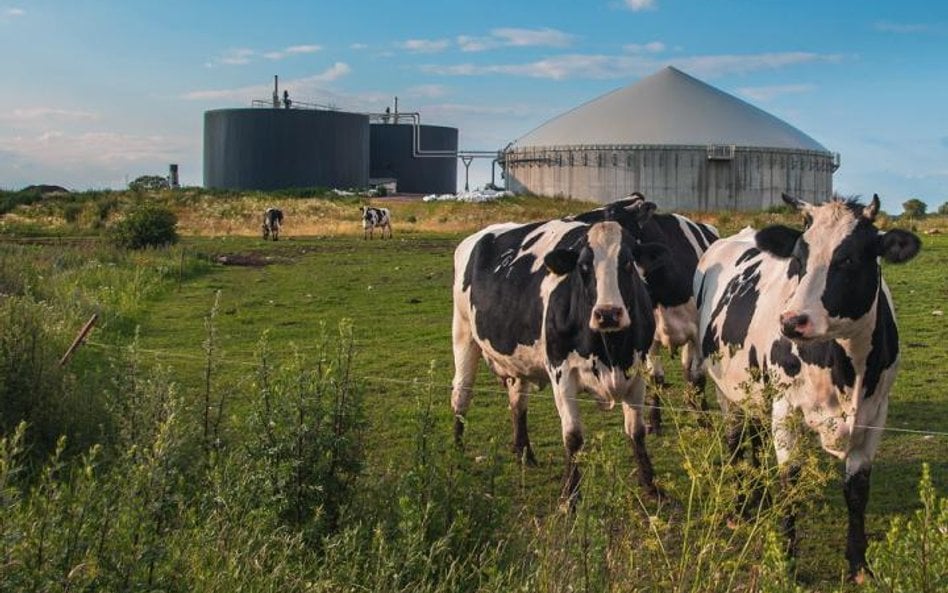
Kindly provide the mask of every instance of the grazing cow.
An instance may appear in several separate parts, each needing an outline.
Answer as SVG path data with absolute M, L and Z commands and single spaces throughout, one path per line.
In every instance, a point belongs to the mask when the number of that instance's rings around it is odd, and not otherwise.
M 385 230 L 387 227 L 390 239 L 392 234 L 390 210 L 387 208 L 380 208 L 361 206 L 364 234 L 364 239 L 372 238 L 376 227 L 381 229 L 382 238 L 385 239 Z
M 669 249 L 672 259 L 671 265 L 645 278 L 654 308 L 656 327 L 655 339 L 647 357 L 647 366 L 656 387 L 665 385 L 665 375 L 659 352 L 662 345 L 674 352 L 681 347 L 681 359 L 685 380 L 695 387 L 699 400 L 693 404 L 703 410 L 708 409 L 703 397 L 705 377 L 699 364 L 698 347 L 698 314 L 693 291 L 693 278 L 698 261 L 710 244 L 719 238 L 717 229 L 710 225 L 697 222 L 678 214 L 653 213 L 657 205 L 647 201 L 641 193 L 635 192 L 626 199 L 613 202 L 608 208 L 622 208 L 631 215 L 619 219 L 638 242 L 662 244 Z M 661 422 L 660 401 L 658 394 L 653 393 L 648 431 L 660 433 Z M 605 219 L 606 208 L 600 208 L 575 216 L 570 219 L 588 223 Z
M 702 354 L 724 409 L 748 398 L 760 404 L 765 402 L 767 385 L 774 390 L 771 421 L 777 457 L 785 479 L 796 474 L 790 456 L 796 437 L 792 415 L 801 411 L 805 423 L 817 433 L 825 450 L 846 462 L 844 491 L 849 518 L 846 552 L 851 580 L 861 580 L 866 569 L 864 520 L 871 466 L 885 424 L 889 392 L 894 381 L 899 357 L 899 343 L 891 296 L 882 278 L 879 257 L 894 264 L 909 260 L 920 250 L 920 240 L 904 230 L 879 231 L 873 223 L 879 208 L 878 195 L 865 207 L 854 201 L 833 200 L 817 206 L 784 195 L 784 201 L 805 213 L 804 231 L 776 225 L 759 231 L 747 228 L 735 236 L 714 243 L 700 260 L 695 279 L 699 310 Z M 796 544 L 793 512 L 784 520 L 791 554 Z
M 263 239 L 266 240 L 272 237 L 272 241 L 277 241 L 279 236 L 280 231 L 284 217 L 283 212 L 279 209 L 270 207 L 266 209 L 264 214 L 262 227 Z
M 589 391 L 607 410 L 620 400 L 638 469 L 639 481 L 651 495 L 659 493 L 653 483 L 653 470 L 644 443 L 645 430 L 640 413 L 646 385 L 637 367 L 653 341 L 654 325 L 651 300 L 635 266 L 637 262 L 649 269 L 668 259 L 667 249 L 659 245 L 636 244 L 632 236 L 613 220 L 590 225 L 575 221 L 556 220 L 521 225 L 510 223 L 493 225 L 463 240 L 455 252 L 453 343 L 455 366 L 451 404 L 456 415 L 455 438 L 460 444 L 479 358 L 484 357 L 491 371 L 507 385 L 514 432 L 514 451 L 524 462 L 536 464 L 527 431 L 527 406 L 529 385 L 552 384 L 555 403 L 560 416 L 567 461 L 563 497 L 572 503 L 578 493 L 579 473 L 575 458 L 584 441 L 575 394 Z

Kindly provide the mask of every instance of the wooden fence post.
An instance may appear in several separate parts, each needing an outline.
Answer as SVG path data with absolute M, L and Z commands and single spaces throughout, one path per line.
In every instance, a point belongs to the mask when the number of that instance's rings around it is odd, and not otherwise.
M 60 367 L 65 366 L 71 356 L 78 348 L 91 330 L 97 319 L 98 315 L 95 312 L 82 328 L 77 336 L 71 345 L 65 353 L 59 362 Z

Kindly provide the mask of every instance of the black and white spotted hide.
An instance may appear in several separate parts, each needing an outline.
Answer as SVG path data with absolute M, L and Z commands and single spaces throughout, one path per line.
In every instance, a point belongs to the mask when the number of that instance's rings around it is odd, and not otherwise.
M 708 410 L 704 397 L 705 377 L 698 360 L 698 314 L 693 291 L 693 279 L 698 260 L 713 242 L 719 238 L 717 229 L 708 224 L 697 222 L 676 213 L 656 213 L 657 205 L 648 201 L 641 193 L 635 192 L 627 198 L 576 216 L 571 219 L 589 223 L 610 218 L 616 220 L 640 243 L 656 243 L 666 246 L 671 255 L 670 263 L 643 275 L 653 303 L 656 326 L 655 338 L 647 358 L 647 365 L 654 388 L 650 393 L 652 402 L 648 422 L 648 431 L 658 433 L 661 427 L 661 399 L 658 392 L 665 384 L 665 373 L 660 354 L 662 346 L 674 353 L 680 350 L 681 362 L 685 380 L 691 385 L 694 399 L 689 399 L 689 404 L 702 411 Z
M 274 241 L 278 240 L 284 216 L 283 212 L 279 209 L 270 207 L 266 209 L 264 213 L 262 227 L 263 239 L 266 240 L 270 238 Z
M 521 225 L 510 223 L 491 226 L 463 240 L 455 252 L 454 306 L 452 327 L 455 367 L 451 405 L 456 415 L 455 437 L 460 442 L 479 360 L 484 357 L 491 371 L 507 386 L 514 431 L 514 451 L 527 464 L 535 461 L 527 430 L 527 403 L 530 384 L 551 384 L 560 418 L 567 461 L 563 493 L 565 500 L 574 501 L 580 487 L 576 455 L 584 442 L 576 396 L 580 391 L 592 394 L 605 409 L 620 401 L 625 418 L 625 431 L 631 439 L 642 485 L 651 493 L 656 494 L 652 466 L 645 447 L 641 410 L 646 386 L 640 369 L 654 335 L 654 319 L 648 291 L 636 270 L 636 258 L 667 259 L 667 251 L 661 245 L 637 245 L 632 236 L 615 222 L 602 222 L 590 225 L 575 221 L 558 220 Z
M 880 204 L 877 195 L 866 207 L 854 201 L 833 200 L 817 206 L 784 195 L 785 201 L 804 213 L 805 225 L 802 230 L 778 225 L 758 231 L 749 228 L 732 237 L 715 242 L 702 257 L 695 278 L 700 316 L 699 325 L 702 356 L 725 410 L 749 399 L 765 402 L 765 385 L 776 386 L 770 419 L 778 461 L 787 475 L 792 475 L 791 456 L 800 423 L 791 420 L 795 413 L 802 413 L 804 424 L 817 433 L 824 449 L 845 462 L 845 497 L 850 516 L 846 552 L 851 578 L 858 579 L 866 566 L 864 520 L 871 467 L 885 425 L 889 395 L 898 367 L 899 345 L 892 298 L 881 274 L 880 259 L 896 264 L 912 259 L 921 247 L 917 236 L 902 230 L 880 231 L 873 223 Z
M 375 228 L 380 228 L 381 232 L 381 237 L 385 239 L 385 231 L 387 228 L 390 238 L 392 237 L 391 218 L 390 210 L 387 208 L 379 208 L 363 206 L 361 208 L 364 233 L 364 239 L 368 239 L 373 238 Z

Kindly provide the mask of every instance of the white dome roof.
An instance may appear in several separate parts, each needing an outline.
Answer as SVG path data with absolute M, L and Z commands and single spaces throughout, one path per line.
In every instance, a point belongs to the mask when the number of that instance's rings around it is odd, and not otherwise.
M 633 84 L 598 97 L 548 121 L 515 141 L 511 148 L 589 145 L 672 145 L 687 146 L 716 144 L 829 152 L 826 148 L 798 129 L 754 106 L 692 77 L 673 67 L 667 67 Z

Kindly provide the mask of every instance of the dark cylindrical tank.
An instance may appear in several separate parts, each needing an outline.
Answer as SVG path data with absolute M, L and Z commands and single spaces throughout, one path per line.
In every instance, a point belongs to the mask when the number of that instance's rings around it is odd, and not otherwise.
M 335 111 L 300 109 L 243 108 L 205 111 L 204 128 L 204 186 L 210 188 L 266 190 L 305 187 L 323 187 L 346 188 L 367 186 L 369 173 L 369 121 L 366 115 Z
M 397 178 L 397 191 L 408 193 L 453 193 L 457 191 L 457 154 L 439 157 L 413 156 L 413 124 L 372 124 L 370 135 L 370 178 Z M 449 151 L 456 154 L 458 145 L 458 129 L 449 127 L 421 125 L 419 129 L 420 142 L 417 147 L 422 151 Z

